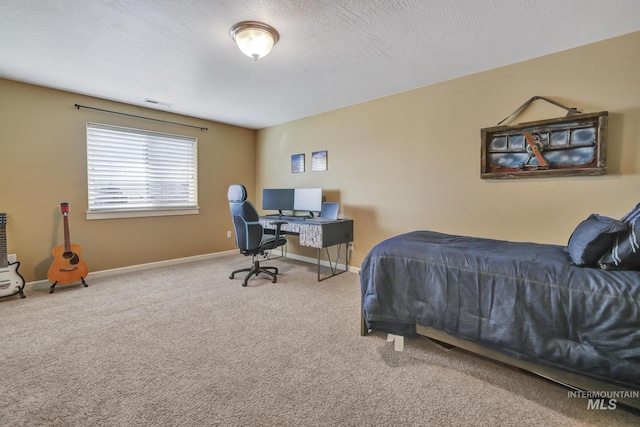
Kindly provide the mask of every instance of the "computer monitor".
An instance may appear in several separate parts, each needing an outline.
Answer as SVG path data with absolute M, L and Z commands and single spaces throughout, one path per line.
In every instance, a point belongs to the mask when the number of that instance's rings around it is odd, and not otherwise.
M 277 210 L 281 216 L 283 210 L 294 210 L 294 189 L 263 189 L 262 200 L 262 210 Z
M 294 191 L 294 210 L 299 211 L 308 211 L 311 217 L 313 217 L 315 212 L 320 212 L 322 208 L 322 188 L 296 188 Z

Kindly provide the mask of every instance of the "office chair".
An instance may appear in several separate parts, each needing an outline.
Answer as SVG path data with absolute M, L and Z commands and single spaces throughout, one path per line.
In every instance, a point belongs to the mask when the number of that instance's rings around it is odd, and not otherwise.
M 265 252 L 283 245 L 287 243 L 286 238 L 280 236 L 280 226 L 287 221 L 273 221 L 276 228 L 275 234 L 267 234 L 260 223 L 258 214 L 251 202 L 247 201 L 247 192 L 245 187 L 240 184 L 232 184 L 228 190 L 228 199 L 236 236 L 236 244 L 239 249 L 241 254 L 252 257 L 253 266 L 233 271 L 230 276 L 230 280 L 234 278 L 235 274 L 242 272 L 248 272 L 241 286 L 247 286 L 247 282 L 251 276 L 263 273 L 269 275 L 272 279 L 272 283 L 277 283 L 278 268 L 272 266 L 262 267 L 257 259 L 258 255 L 266 256 Z

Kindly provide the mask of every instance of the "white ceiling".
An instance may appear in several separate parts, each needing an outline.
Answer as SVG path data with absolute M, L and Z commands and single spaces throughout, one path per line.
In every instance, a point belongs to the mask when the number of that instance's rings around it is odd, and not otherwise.
M 226 0 L 1 0 L 0 5 L 0 77 L 143 106 L 146 98 L 171 104 L 171 112 L 257 129 L 374 99 L 640 30 L 640 0 Z M 271 53 L 256 62 L 240 53 L 229 35 L 230 26 L 242 20 L 258 20 L 274 26 L 282 37 Z

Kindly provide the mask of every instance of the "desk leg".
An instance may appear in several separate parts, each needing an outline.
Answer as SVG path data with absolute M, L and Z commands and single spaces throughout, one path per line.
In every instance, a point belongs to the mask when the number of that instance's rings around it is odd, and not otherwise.
M 317 272 L 318 282 L 348 271 L 349 257 L 348 243 L 341 243 L 337 245 L 337 254 L 335 264 L 332 262 L 329 251 L 329 247 L 323 248 L 326 250 L 330 271 L 331 269 L 331 274 L 321 278 L 321 248 L 318 248 L 317 261 Z M 345 247 L 345 266 L 344 270 L 338 270 L 338 266 L 340 259 L 340 251 L 343 246 Z

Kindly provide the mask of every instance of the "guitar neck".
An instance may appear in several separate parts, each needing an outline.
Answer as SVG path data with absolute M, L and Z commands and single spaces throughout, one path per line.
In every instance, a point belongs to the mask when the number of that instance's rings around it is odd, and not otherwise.
M 68 217 L 67 215 L 63 215 L 64 231 L 64 240 L 65 252 L 69 252 L 71 251 L 71 247 L 69 230 L 68 221 Z
M 8 265 L 7 247 L 6 234 L 6 228 L 3 224 L 1 227 L 0 225 L 0 267 L 5 269 Z

